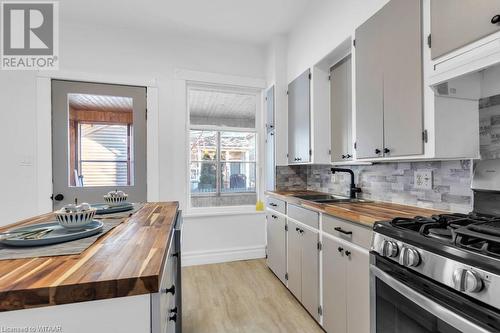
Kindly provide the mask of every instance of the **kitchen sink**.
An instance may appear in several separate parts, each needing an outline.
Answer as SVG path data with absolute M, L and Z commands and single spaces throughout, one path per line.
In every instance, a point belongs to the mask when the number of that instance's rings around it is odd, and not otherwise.
M 293 197 L 295 197 L 304 200 L 312 201 L 312 202 L 325 204 L 332 203 L 365 203 L 372 202 L 368 200 L 353 198 L 355 199 L 348 198 L 348 197 L 332 195 L 322 194 L 311 194 L 309 195 L 297 195 Z

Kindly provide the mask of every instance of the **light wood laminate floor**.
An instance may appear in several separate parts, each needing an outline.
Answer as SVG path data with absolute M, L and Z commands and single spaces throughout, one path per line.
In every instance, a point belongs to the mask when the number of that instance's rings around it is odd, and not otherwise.
M 251 260 L 227 263 L 187 267 L 183 268 L 183 333 L 245 333 L 249 332 L 318 333 L 323 332 L 319 326 L 309 315 L 306 311 L 265 265 L 265 260 Z

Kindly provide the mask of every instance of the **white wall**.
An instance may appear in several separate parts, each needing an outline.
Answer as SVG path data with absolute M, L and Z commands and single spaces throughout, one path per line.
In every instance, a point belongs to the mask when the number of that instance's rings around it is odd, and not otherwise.
M 145 32 L 105 27 L 62 25 L 60 29 L 60 70 L 65 72 L 92 73 L 103 75 L 154 78 L 158 79 L 160 136 L 159 141 L 160 199 L 181 201 L 181 207 L 185 209 L 186 183 L 184 176 L 186 172 L 185 156 L 187 145 L 185 138 L 185 115 L 177 110 L 174 102 L 175 86 L 174 73 L 177 68 L 266 79 L 266 61 L 265 48 L 257 45 L 228 42 L 170 34 L 166 31 L 153 37 Z M 35 136 L 36 132 L 36 72 L 0 71 L 0 148 L 3 156 L 0 165 L 0 207 L 2 214 L 0 226 L 41 213 L 37 208 L 37 185 L 35 160 L 36 148 Z M 189 238 L 200 239 L 199 231 L 208 239 L 212 239 L 207 231 L 232 240 L 232 248 L 241 242 L 238 237 L 246 231 L 224 227 L 220 230 L 216 224 L 213 228 L 199 229 L 187 227 L 185 240 L 191 251 L 200 251 L 211 245 L 206 243 L 198 245 Z M 260 223 L 251 240 L 246 234 L 242 243 L 261 246 L 265 232 L 264 219 L 261 215 L 252 215 L 253 223 Z M 218 221 L 233 221 L 232 217 L 220 217 Z M 212 222 L 207 220 L 207 226 Z
M 317 0 L 312 2 L 306 13 L 289 34 L 287 58 L 287 75 L 288 81 L 291 81 L 307 68 L 315 64 L 330 52 L 343 41 L 362 23 L 389 1 L 387 0 Z

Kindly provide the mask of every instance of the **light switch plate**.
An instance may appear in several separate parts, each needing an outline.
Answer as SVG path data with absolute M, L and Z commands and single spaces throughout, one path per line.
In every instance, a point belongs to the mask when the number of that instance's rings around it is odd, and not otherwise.
M 415 189 L 431 190 L 433 187 L 433 171 L 431 170 L 416 170 L 414 174 L 414 185 Z

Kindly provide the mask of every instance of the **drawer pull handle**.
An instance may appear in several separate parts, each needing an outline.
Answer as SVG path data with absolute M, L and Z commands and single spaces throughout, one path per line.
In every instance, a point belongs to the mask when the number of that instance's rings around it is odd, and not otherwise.
M 492 24 L 496 24 L 500 23 L 500 15 L 496 14 L 498 15 L 493 16 L 493 19 L 492 17 L 491 22 Z
M 270 203 L 269 205 L 273 207 L 277 207 L 278 205 L 275 203 Z
M 347 235 L 352 235 L 352 231 L 346 231 L 344 230 L 340 227 L 335 227 L 334 230 Z
M 271 215 L 273 219 L 277 219 L 278 217 L 275 215 Z
M 169 288 L 167 288 L 163 290 L 165 294 L 172 293 L 170 294 L 175 295 L 175 285 L 173 285 Z

